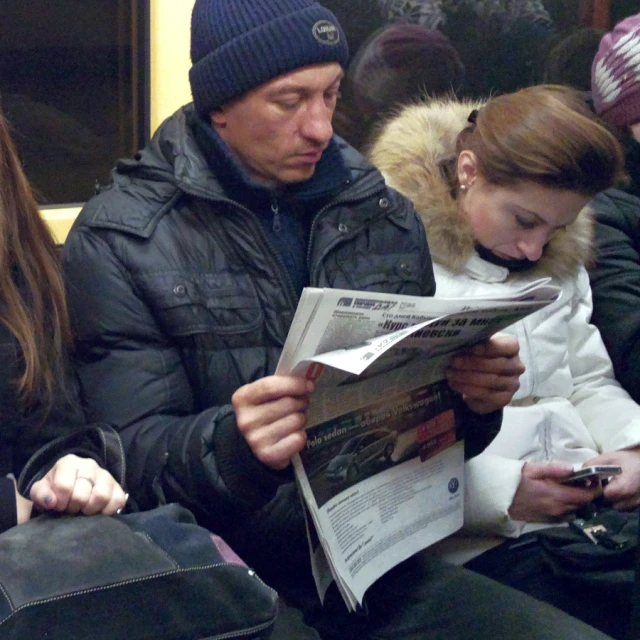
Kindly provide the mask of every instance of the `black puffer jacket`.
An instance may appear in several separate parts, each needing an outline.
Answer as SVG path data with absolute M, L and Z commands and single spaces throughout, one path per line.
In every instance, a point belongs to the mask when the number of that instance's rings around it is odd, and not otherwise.
M 270 580 L 294 575 L 290 568 L 299 562 L 309 565 L 300 506 L 291 475 L 270 471 L 255 458 L 238 431 L 229 398 L 239 386 L 274 372 L 297 304 L 297 296 L 278 255 L 271 246 L 256 215 L 236 202 L 211 172 L 192 134 L 192 107 L 185 107 L 165 122 L 138 159 L 117 164 L 113 185 L 86 205 L 65 244 L 65 270 L 82 365 L 79 371 L 89 417 L 118 426 L 127 452 L 128 488 L 142 508 L 154 506 L 159 500 L 178 501 L 193 510 L 200 522 L 224 536 L 231 545 Z M 337 198 L 314 215 L 307 263 L 311 285 L 431 296 L 435 283 L 423 228 L 409 201 L 386 187 L 380 173 L 345 144 L 341 151 L 352 178 Z
M 596 261 L 589 271 L 593 298 L 593 311 L 592 322 L 599 328 L 612 360 L 617 379 L 636 401 L 640 401 L 640 199 L 615 189 L 611 189 L 596 197 L 589 205 L 596 213 Z

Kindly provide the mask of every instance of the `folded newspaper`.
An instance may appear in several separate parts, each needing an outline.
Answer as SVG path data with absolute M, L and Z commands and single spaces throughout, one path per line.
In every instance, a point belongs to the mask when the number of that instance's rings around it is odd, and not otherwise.
M 456 299 L 433 298 L 332 289 L 304 288 L 276 372 L 280 374 L 297 374 L 314 380 L 316 385 L 307 414 L 307 445 L 293 461 L 298 484 L 312 522 L 308 527 L 310 550 L 316 584 L 321 599 L 334 578 L 350 611 L 361 605 L 366 589 L 382 575 L 408 557 L 458 530 L 463 524 L 464 446 L 457 436 L 454 395 L 444 379 L 444 369 L 451 355 L 484 339 L 533 312 L 559 299 L 561 291 L 544 278 L 521 289 L 508 298 L 481 297 Z

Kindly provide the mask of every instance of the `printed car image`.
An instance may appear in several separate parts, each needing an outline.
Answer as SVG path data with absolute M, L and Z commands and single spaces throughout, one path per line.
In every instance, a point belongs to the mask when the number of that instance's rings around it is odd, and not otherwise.
M 329 462 L 325 474 L 326 478 L 333 482 L 344 482 L 352 484 L 357 481 L 366 467 L 378 461 L 385 461 L 390 464 L 398 436 L 397 431 L 391 431 L 387 429 L 378 429 L 360 434 L 349 439 L 343 446 L 335 457 Z

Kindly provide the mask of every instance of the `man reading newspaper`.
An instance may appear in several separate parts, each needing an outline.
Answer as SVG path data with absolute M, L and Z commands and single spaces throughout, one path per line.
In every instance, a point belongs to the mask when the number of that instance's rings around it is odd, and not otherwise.
M 361 612 L 349 614 L 337 590 L 331 588 L 322 607 L 313 582 L 301 504 L 289 459 L 305 445 L 305 412 L 314 384 L 298 377 L 273 375 L 304 285 L 430 296 L 435 287 L 425 233 L 409 201 L 385 186 L 382 175 L 332 133 L 331 120 L 349 55 L 345 36 L 334 16 L 314 0 L 196 0 L 192 16 L 190 81 L 194 100 L 167 119 L 135 159 L 118 162 L 111 185 L 85 206 L 67 240 L 64 255 L 69 303 L 78 342 L 79 371 L 86 409 L 92 418 L 116 425 L 125 443 L 128 491 L 141 509 L 176 500 L 192 510 L 200 523 L 219 534 L 282 595 L 283 602 L 305 614 L 289 616 L 290 625 L 273 633 L 278 638 L 439 638 L 600 638 L 596 632 L 529 598 L 457 568 L 411 560 L 390 571 L 370 588 Z M 522 369 L 513 340 L 497 337 L 452 360 L 447 379 L 469 407 L 468 433 L 492 435 L 500 422 L 499 410 L 513 397 Z

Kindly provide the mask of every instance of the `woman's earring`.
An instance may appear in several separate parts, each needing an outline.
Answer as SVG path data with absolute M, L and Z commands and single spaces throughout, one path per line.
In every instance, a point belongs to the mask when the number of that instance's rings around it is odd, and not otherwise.
M 462 191 L 466 191 L 467 189 L 467 185 L 465 184 L 460 184 L 459 189 Z

